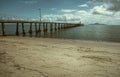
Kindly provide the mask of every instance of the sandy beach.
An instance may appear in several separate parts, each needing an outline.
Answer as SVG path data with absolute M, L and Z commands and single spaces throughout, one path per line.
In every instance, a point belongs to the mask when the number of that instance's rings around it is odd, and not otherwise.
M 120 43 L 104 42 L 90 41 L 78 40 L 74 40 L 54 39 L 46 38 L 22 37 L 10 36 L 2 37 L 1 35 L 0 40 L 0 77 L 120 77 Z

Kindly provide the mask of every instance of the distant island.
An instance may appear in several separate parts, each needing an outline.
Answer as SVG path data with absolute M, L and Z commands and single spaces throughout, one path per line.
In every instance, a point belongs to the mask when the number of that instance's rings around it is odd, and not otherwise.
M 89 25 L 107 25 L 107 24 L 95 23 L 91 24 Z

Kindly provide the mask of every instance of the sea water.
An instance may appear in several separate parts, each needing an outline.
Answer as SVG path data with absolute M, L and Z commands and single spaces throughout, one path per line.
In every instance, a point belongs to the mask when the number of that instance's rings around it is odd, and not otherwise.
M 47 26 L 49 26 L 48 29 L 48 33 L 44 34 L 43 29 L 43 25 L 41 25 L 41 29 L 42 31 L 40 35 L 42 35 L 39 37 L 43 37 L 45 36 L 49 38 L 54 38 L 69 39 L 84 40 L 88 40 L 103 41 L 107 41 L 116 42 L 120 42 L 120 25 L 86 25 L 78 27 L 69 28 L 67 29 L 63 29 L 59 31 L 60 30 L 55 31 L 55 30 L 52 32 L 50 32 L 50 25 Z M 5 25 L 6 31 L 6 35 L 10 35 L 14 36 L 16 31 L 16 27 L 15 25 L 17 24 L 5 24 L 6 26 Z M 25 24 L 25 28 L 26 36 L 29 36 L 29 24 Z M 19 28 L 19 32 L 21 36 L 22 34 L 22 27 L 20 24 Z M 33 24 L 32 28 L 33 32 L 33 36 L 35 36 L 35 27 Z M 0 35 L 2 35 L 1 26 L 0 24 Z

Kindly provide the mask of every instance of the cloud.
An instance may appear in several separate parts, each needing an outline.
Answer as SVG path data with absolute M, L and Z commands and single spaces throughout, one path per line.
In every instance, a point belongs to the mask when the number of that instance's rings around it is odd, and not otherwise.
M 88 5 L 86 4 L 82 4 L 84 5 L 78 5 L 78 7 L 88 7 Z
M 79 10 L 74 13 L 77 15 L 90 15 L 90 13 L 84 10 Z
M 65 22 L 67 19 L 67 22 L 71 22 L 76 23 L 74 22 L 79 23 L 82 19 L 83 18 L 89 17 L 90 14 L 91 16 L 91 14 L 84 10 L 77 10 L 73 9 L 75 10 L 69 9 L 65 9 L 63 10 L 62 8 L 63 14 L 59 15 L 49 14 L 51 15 L 44 15 L 43 18 L 45 21 L 60 21 Z M 86 19 L 85 20 L 86 22 Z M 83 21 L 84 23 L 84 20 Z
M 51 10 L 56 10 L 56 8 L 51 8 Z
M 53 21 L 62 22 L 74 22 L 72 23 L 78 22 L 76 23 L 80 22 L 80 16 L 74 16 L 74 14 L 70 14 L 66 13 L 68 14 L 56 15 L 52 15 L 54 14 L 48 15 L 44 15 L 43 18 L 44 21 L 50 21 L 53 22 L 51 21 L 55 22 Z
M 77 10 L 67 9 L 63 9 L 60 11 L 67 13 L 71 13 L 76 11 Z
M 43 21 L 65 21 L 66 19 L 67 18 L 63 15 L 57 15 L 51 14 L 49 15 L 44 15 L 43 17 Z
M 113 11 L 115 12 L 120 11 L 120 0 L 93 0 L 93 2 L 100 2 L 104 3 L 104 7 L 108 10 Z
M 102 5 L 98 6 L 95 6 L 92 10 L 91 8 L 91 13 L 94 14 L 103 15 L 110 16 L 114 14 L 114 12 L 109 11 Z
M 44 21 L 56 21 L 65 22 L 67 19 L 67 22 L 79 23 L 80 21 L 85 24 L 96 23 L 96 22 L 100 23 L 98 22 L 105 24 L 120 24 L 120 22 L 118 22 L 120 19 L 120 12 L 117 12 L 115 13 L 108 10 L 102 5 L 98 6 L 96 6 L 89 10 L 88 11 L 84 10 L 69 9 L 65 9 L 63 10 L 62 8 L 63 14 L 59 15 L 49 14 L 51 15 L 44 15 L 43 18 Z

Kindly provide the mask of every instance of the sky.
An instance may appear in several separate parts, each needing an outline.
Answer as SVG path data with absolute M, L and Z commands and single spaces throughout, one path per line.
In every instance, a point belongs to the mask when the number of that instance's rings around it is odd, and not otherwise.
M 99 23 L 106 24 L 113 24 L 120 25 L 120 0 L 0 0 L 0 19 L 5 20 L 34 20 L 32 21 L 40 20 L 40 15 L 39 8 L 41 9 L 41 13 L 42 17 L 41 16 L 42 21 L 53 21 L 70 22 L 77 23 L 81 22 L 85 24 Z

